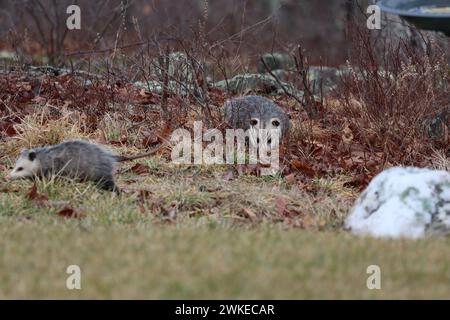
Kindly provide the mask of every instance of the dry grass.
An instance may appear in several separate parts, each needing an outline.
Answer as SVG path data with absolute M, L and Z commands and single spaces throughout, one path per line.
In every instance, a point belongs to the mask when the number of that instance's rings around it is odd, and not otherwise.
M 442 151 L 436 150 L 434 150 L 428 159 L 431 168 L 439 170 L 450 171 L 450 161 L 446 154 Z
M 38 183 L 38 193 L 47 195 L 51 202 L 65 201 L 91 219 L 103 218 L 99 212 L 109 212 L 109 216 L 133 216 L 134 222 L 146 221 L 174 223 L 181 223 L 191 219 L 224 224 L 247 224 L 252 225 L 266 222 L 280 223 L 286 227 L 299 227 L 311 229 L 335 229 L 341 225 L 351 204 L 355 197 L 355 192 L 350 189 L 342 187 L 342 181 L 320 179 L 316 181 L 317 189 L 314 195 L 300 189 L 296 186 L 291 186 L 282 178 L 273 178 L 249 176 L 236 177 L 233 181 L 225 181 L 223 177 L 227 171 L 226 167 L 208 167 L 178 166 L 167 163 L 164 158 L 156 157 L 140 163 L 148 167 L 151 173 L 138 175 L 129 170 L 134 164 L 126 164 L 119 169 L 118 182 L 123 191 L 120 197 L 99 191 L 93 184 L 61 180 L 43 180 Z M 0 182 L 4 194 L 0 194 L 0 210 L 7 215 L 25 216 L 32 219 L 41 215 L 55 216 L 59 206 L 49 211 L 48 206 L 41 207 L 26 199 L 26 194 L 31 185 L 28 181 Z
M 123 190 L 121 197 L 103 193 L 88 183 L 78 183 L 64 179 L 41 180 L 38 184 L 38 192 L 48 197 L 50 202 L 66 201 L 77 211 L 83 212 L 87 217 L 94 216 L 99 212 L 109 212 L 113 215 L 125 212 L 131 216 L 140 216 L 150 220 L 170 223 L 184 221 L 188 219 L 205 219 L 234 224 L 257 224 L 267 222 L 280 223 L 287 227 L 297 227 L 318 230 L 339 228 L 342 224 L 349 207 L 358 194 L 354 189 L 345 186 L 352 178 L 343 174 L 332 177 L 322 176 L 310 181 L 307 187 L 294 181 L 287 180 L 281 176 L 267 176 L 241 175 L 232 167 L 214 165 L 210 166 L 181 166 L 173 164 L 165 156 L 156 156 L 148 159 L 121 164 L 117 173 L 118 186 Z M 82 116 L 76 112 L 62 111 L 58 118 L 50 117 L 51 109 L 43 106 L 39 112 L 24 117 L 21 123 L 14 125 L 16 135 L 10 138 L 0 147 L 2 156 L 0 164 L 6 169 L 0 173 L 0 177 L 5 176 L 13 164 L 15 158 L 21 149 L 58 143 L 68 139 L 77 138 L 104 142 L 113 141 L 114 145 L 105 145 L 119 154 L 134 154 L 140 152 L 128 138 L 133 137 L 125 129 L 129 124 L 128 119 L 119 113 L 106 113 L 94 132 L 88 132 Z M 26 194 L 31 185 L 29 181 L 0 181 L 0 208 L 6 213 L 33 216 L 40 214 L 48 214 L 49 206 L 38 205 L 28 200 Z M 60 208 L 51 206 L 50 210 L 54 215 Z M 143 173 L 134 169 L 137 164 L 143 168 Z
M 89 136 L 82 131 L 81 119 L 79 113 L 66 111 L 56 119 L 49 119 L 49 114 L 52 110 L 48 108 L 42 108 L 34 113 L 26 116 L 22 119 L 22 122 L 14 126 L 17 133 L 13 138 L 9 138 L 6 142 L 0 145 L 0 151 L 1 157 L 9 156 L 13 158 L 19 154 L 22 149 L 33 148 L 37 146 L 55 144 L 65 140 L 78 138 L 85 139 Z

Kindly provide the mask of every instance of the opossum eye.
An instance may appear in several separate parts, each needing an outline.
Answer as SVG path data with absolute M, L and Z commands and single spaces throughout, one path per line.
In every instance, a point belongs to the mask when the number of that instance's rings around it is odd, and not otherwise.
M 280 124 L 281 123 L 277 120 L 273 120 L 272 123 L 273 126 L 278 127 Z
M 36 157 L 36 153 L 34 152 L 30 152 L 28 156 L 30 161 L 33 161 Z
M 250 122 L 251 126 L 254 126 L 258 124 L 258 120 L 256 119 L 251 119 Z
M 17 171 L 22 171 L 23 169 L 24 168 L 20 167 L 15 170 Z

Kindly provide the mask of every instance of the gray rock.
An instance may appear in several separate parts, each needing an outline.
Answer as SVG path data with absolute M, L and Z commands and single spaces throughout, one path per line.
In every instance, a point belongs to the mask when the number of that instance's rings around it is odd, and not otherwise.
M 293 71 L 295 68 L 295 63 L 293 59 L 290 55 L 283 53 L 266 53 L 261 56 L 270 71 L 277 70 Z M 257 64 L 257 69 L 259 73 L 266 73 L 267 69 L 263 62 L 259 60 Z
M 308 72 L 308 80 L 311 82 L 314 94 L 320 94 L 322 91 L 324 95 L 331 93 L 336 88 L 341 76 L 343 71 L 336 68 L 326 67 L 310 66 Z
M 167 85 L 167 92 L 171 94 L 185 96 L 192 92 L 196 91 L 195 90 L 194 86 L 190 85 L 191 84 L 180 83 L 176 81 L 170 80 Z M 134 82 L 134 86 L 141 88 L 147 91 L 158 95 L 162 95 L 164 91 L 164 83 L 160 81 L 155 80 L 151 80 L 146 82 L 140 81 Z
M 194 80 L 196 76 L 196 65 L 193 66 L 191 62 L 185 53 L 181 52 L 173 52 L 169 53 L 168 60 L 168 66 L 167 73 L 169 77 L 169 80 L 175 80 L 182 83 L 191 84 Z M 161 58 L 155 58 L 152 63 L 151 68 L 151 73 L 155 75 L 162 82 L 166 73 L 166 57 L 162 56 Z
M 227 90 L 233 94 L 241 94 L 260 93 L 276 95 L 283 95 L 285 92 L 280 84 L 269 74 L 240 74 L 230 79 L 217 82 L 212 86 L 225 90 Z M 292 95 L 299 97 L 303 97 L 303 92 L 295 88 L 291 83 L 281 82 L 284 88 Z

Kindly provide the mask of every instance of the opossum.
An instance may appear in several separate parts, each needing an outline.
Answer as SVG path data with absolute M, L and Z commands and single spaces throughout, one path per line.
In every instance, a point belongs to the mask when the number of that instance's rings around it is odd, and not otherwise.
M 102 189 L 119 192 L 114 179 L 115 164 L 118 162 L 128 161 L 149 156 L 155 153 L 166 145 L 165 143 L 148 152 L 134 156 L 130 156 L 114 155 L 104 148 L 96 144 L 81 140 L 69 140 L 55 145 L 23 150 L 16 161 L 14 169 L 8 174 L 7 179 L 15 179 L 24 178 L 33 179 L 36 177 L 45 177 L 58 176 L 71 178 L 82 181 L 93 181 Z
M 281 145 L 287 138 L 289 133 L 290 125 L 289 116 L 279 106 L 269 99 L 261 96 L 243 96 L 227 100 L 224 105 L 225 117 L 225 122 L 234 129 L 238 129 L 249 130 L 249 143 L 256 147 L 259 146 L 261 136 L 267 143 L 267 148 L 271 146 L 270 130 L 278 130 Z M 263 132 L 268 136 L 264 137 L 260 134 Z M 259 129 L 267 129 L 260 132 Z

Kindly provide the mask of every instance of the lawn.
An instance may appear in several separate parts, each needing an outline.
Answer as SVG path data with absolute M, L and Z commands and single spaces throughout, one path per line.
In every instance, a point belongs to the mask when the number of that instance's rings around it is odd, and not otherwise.
M 226 228 L 212 224 L 199 227 L 194 225 L 180 226 L 164 226 L 126 225 L 110 227 L 95 227 L 86 222 L 43 218 L 33 222 L 21 221 L 13 217 L 2 217 L 0 221 L 3 239 L 0 245 L 0 298 L 76 298 L 205 299 L 268 299 L 397 298 L 401 299 L 450 298 L 450 256 L 442 253 L 448 252 L 449 239 L 430 239 L 418 241 L 384 241 L 365 238 L 356 238 L 348 234 L 327 232 L 322 233 L 300 230 L 282 230 L 276 227 L 262 226 L 255 228 Z M 79 265 L 81 269 L 81 290 L 66 290 L 66 267 L 73 264 Z M 369 290 L 366 286 L 368 265 L 379 265 L 381 269 L 381 290 Z
M 450 273 L 449 238 L 395 241 L 356 237 L 340 229 L 355 194 L 341 186 L 346 177 L 317 180 L 314 196 L 289 184 L 285 179 L 237 175 L 231 180 L 226 167 L 182 167 L 169 164 L 161 157 L 155 157 L 141 162 L 141 166 L 151 167 L 151 172 L 132 173 L 133 163 L 120 166 L 118 183 L 124 190 L 120 196 L 97 190 L 93 185 L 56 180 L 37 182 L 37 190 L 30 192 L 31 182 L 25 181 L 1 182 L 0 205 L 0 298 L 54 298 L 235 299 L 408 298 L 450 298 Z M 81 269 L 81 290 L 67 290 L 66 284 L 68 265 L 78 265 Z M 381 269 L 381 290 L 369 290 L 366 285 L 368 265 L 378 265 Z

